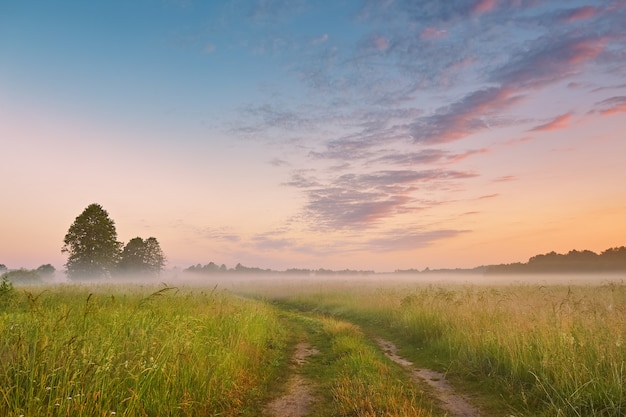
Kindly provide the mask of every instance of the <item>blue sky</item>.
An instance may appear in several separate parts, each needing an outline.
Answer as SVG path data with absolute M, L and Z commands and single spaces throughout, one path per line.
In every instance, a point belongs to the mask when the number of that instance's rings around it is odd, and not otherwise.
M 213 261 L 274 268 L 313 267 L 393 270 L 397 268 L 456 267 L 524 260 L 537 253 L 575 249 L 601 250 L 624 244 L 626 203 L 624 155 L 626 120 L 626 3 L 622 1 L 461 0 L 449 1 L 311 1 L 249 0 L 245 1 L 139 0 L 98 2 L 6 0 L 0 4 L 0 137 L 4 154 L 0 168 L 6 200 L 0 220 L 0 262 L 15 267 L 52 263 L 62 270 L 61 240 L 74 218 L 91 202 L 102 204 L 116 222 L 120 239 L 157 236 L 173 267 Z

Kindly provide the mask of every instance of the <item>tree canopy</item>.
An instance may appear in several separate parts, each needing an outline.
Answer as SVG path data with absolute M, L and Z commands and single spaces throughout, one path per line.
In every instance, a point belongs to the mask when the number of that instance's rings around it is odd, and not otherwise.
M 122 252 L 119 264 L 119 272 L 124 273 L 138 273 L 159 274 L 165 265 L 165 258 L 158 241 L 153 236 L 145 240 L 139 237 L 135 237 L 127 243 Z
M 68 259 L 66 265 L 68 277 L 73 278 L 96 278 L 110 275 L 116 267 L 120 257 L 122 243 L 117 240 L 117 234 L 114 221 L 109 217 L 108 212 L 96 203 L 90 205 L 77 217 L 65 236 L 62 252 L 68 253 Z

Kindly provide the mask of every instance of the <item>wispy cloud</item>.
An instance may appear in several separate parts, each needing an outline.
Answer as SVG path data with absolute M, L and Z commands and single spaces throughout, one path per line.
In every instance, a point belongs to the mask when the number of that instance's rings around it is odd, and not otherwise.
M 290 163 L 287 161 L 283 159 L 279 158 L 272 158 L 268 163 L 273 166 L 277 167 L 290 166 Z
M 329 36 L 328 34 L 324 34 L 320 36 L 312 39 L 311 42 L 313 45 L 317 45 L 322 44 L 328 41 L 329 40 Z
M 274 129 L 279 129 L 285 131 L 299 131 L 312 128 L 319 122 L 293 109 L 285 109 L 275 105 L 269 104 L 256 105 L 251 104 L 244 107 L 240 110 L 243 118 L 231 131 L 248 134 L 251 133 L 266 133 Z
M 536 126 L 528 131 L 535 132 L 550 131 L 563 129 L 568 127 L 572 117 L 572 113 L 567 113 L 562 115 L 561 115 L 546 123 Z
M 248 15 L 251 20 L 258 22 L 274 22 L 290 18 L 306 9 L 306 2 L 303 0 L 255 0 L 250 7 Z
M 344 174 L 328 182 L 320 184 L 316 178 L 307 178 L 299 173 L 294 174 L 293 180 L 288 185 L 304 189 L 308 199 L 305 209 L 305 215 L 313 229 L 341 229 L 359 227 L 370 227 L 376 225 L 380 220 L 401 214 L 423 209 L 424 205 L 419 203 L 413 195 L 421 184 L 455 181 L 474 177 L 474 173 L 469 172 L 445 170 L 391 170 L 360 174 Z
M 292 174 L 292 177 L 290 181 L 283 183 L 283 185 L 298 188 L 307 188 L 318 187 L 322 184 L 313 176 L 307 176 L 307 173 L 304 171 L 297 171 Z
M 429 230 L 413 230 L 409 229 L 395 229 L 369 240 L 365 244 L 370 251 L 373 250 L 381 252 L 392 251 L 408 251 L 427 247 L 439 241 L 456 237 L 462 234 L 469 233 L 469 230 L 455 230 L 451 229 Z
M 496 0 L 477 0 L 472 8 L 472 12 L 476 14 L 481 14 L 489 12 L 495 9 L 497 2 Z
M 459 162 L 474 155 L 487 153 L 489 149 L 483 148 L 480 149 L 467 151 L 460 153 L 455 153 L 438 149 L 425 149 L 418 152 L 390 153 L 373 160 L 376 162 L 384 162 L 389 163 L 395 166 L 407 166 L 430 165 L 439 163 L 443 164 Z
M 626 96 L 616 96 L 603 100 L 595 105 L 600 108 L 600 113 L 603 115 L 610 115 L 618 113 L 626 112 Z
M 242 112 L 246 132 L 273 138 L 301 136 L 308 165 L 297 171 L 283 185 L 298 188 L 306 198 L 304 219 L 322 228 L 366 228 L 403 213 L 425 208 L 415 199 L 415 190 L 426 183 L 441 190 L 448 189 L 450 183 L 477 174 L 464 172 L 446 176 L 450 171 L 434 169 L 489 153 L 492 145 L 467 145 L 471 150 L 461 151 L 458 147 L 481 134 L 503 131 L 500 146 L 530 141 L 533 137 L 522 137 L 530 119 L 538 123 L 528 131 L 536 133 L 571 127 L 574 115 L 566 108 L 560 108 L 539 123 L 534 115 L 515 113 L 533 96 L 566 84 L 580 94 L 593 87 L 601 94 L 605 86 L 590 83 L 582 76 L 599 66 L 618 68 L 626 59 L 624 30 L 616 23 L 624 13 L 621 9 L 608 13 L 612 0 L 605 6 L 520 0 L 381 1 L 365 0 L 354 21 L 360 36 L 348 40 L 333 32 L 303 38 L 300 50 L 307 50 L 305 58 L 288 66 L 293 76 L 308 90 L 307 105 L 299 108 L 275 103 L 251 105 Z M 594 108 L 604 116 L 624 111 L 623 97 L 619 96 L 598 102 Z M 282 1 L 268 1 L 258 3 L 263 15 Z M 495 178 L 494 182 L 514 181 L 516 176 L 506 175 Z M 518 127 L 518 139 L 510 140 L 510 129 Z M 303 4 L 288 11 L 291 15 L 300 13 Z
M 428 27 L 424 29 L 423 29 L 421 33 L 420 34 L 420 38 L 423 39 L 435 39 L 445 37 L 447 33 L 447 31 L 442 29 L 437 29 L 433 27 Z
M 577 21 L 586 20 L 591 18 L 595 16 L 599 13 L 599 8 L 592 6 L 584 6 L 565 11 L 561 14 L 561 18 L 569 22 L 573 22 Z
M 511 89 L 493 87 L 471 93 L 459 101 L 438 110 L 434 115 L 418 120 L 412 125 L 411 132 L 414 142 L 428 144 L 446 143 L 462 139 L 479 131 L 490 128 L 485 119 L 493 116 L 519 102 L 523 99 L 523 95 L 517 93 Z
M 513 175 L 504 175 L 506 176 L 501 176 L 494 179 L 493 182 L 505 182 L 514 181 L 518 179 L 519 178 Z
M 282 236 L 280 235 L 283 233 L 269 232 L 262 234 L 258 234 L 252 237 L 252 243 L 257 250 L 266 251 L 281 251 L 287 249 L 292 250 L 298 247 L 298 244 L 296 240 Z
M 214 240 L 232 242 L 237 242 L 241 241 L 241 237 L 238 235 L 231 232 L 225 228 L 205 228 L 197 231 L 203 239 Z
M 491 76 L 493 80 L 516 89 L 537 88 L 551 84 L 577 74 L 585 63 L 597 57 L 606 47 L 606 41 L 605 37 L 592 36 L 588 37 L 557 39 L 546 37 L 535 41 L 527 51 L 514 58 L 493 72 Z

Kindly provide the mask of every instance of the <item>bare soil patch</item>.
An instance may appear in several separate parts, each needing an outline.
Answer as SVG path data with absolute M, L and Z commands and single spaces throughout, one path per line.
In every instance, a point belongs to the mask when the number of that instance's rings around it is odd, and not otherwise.
M 480 417 L 480 411 L 474 406 L 462 395 L 455 392 L 445 379 L 445 374 L 436 371 L 424 368 L 416 368 L 412 362 L 398 355 L 396 346 L 391 342 L 377 337 L 376 342 L 380 346 L 387 357 L 407 370 L 415 382 L 419 384 L 424 383 L 428 384 L 431 388 L 436 397 L 441 403 L 443 408 L 453 417 Z
M 287 392 L 282 396 L 277 398 L 267 405 L 266 412 L 271 415 L 277 417 L 300 417 L 306 415 L 309 410 L 309 405 L 313 402 L 314 398 L 312 391 L 312 384 L 298 372 L 298 369 L 307 362 L 307 358 L 320 352 L 305 342 L 301 342 L 296 347 L 295 353 L 292 358 L 292 364 L 293 372 L 286 384 Z

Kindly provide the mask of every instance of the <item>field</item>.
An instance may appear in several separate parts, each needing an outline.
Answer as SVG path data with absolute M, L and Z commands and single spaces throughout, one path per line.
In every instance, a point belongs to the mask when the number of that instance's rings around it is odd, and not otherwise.
M 262 303 L 211 290 L 181 291 L 166 287 L 160 289 L 139 287 L 130 288 L 68 286 L 45 289 L 32 288 L 21 294 L 0 314 L 0 416 L 83 416 L 256 415 L 254 407 L 267 392 L 267 385 L 279 370 L 288 337 L 274 309 Z
M 391 361 L 380 346 L 381 337 L 398 347 L 398 354 L 416 367 L 441 372 L 453 388 L 481 410 L 481 415 L 508 416 L 618 416 L 626 414 L 626 345 L 626 288 L 618 277 L 593 284 L 550 285 L 542 284 L 478 285 L 406 282 L 392 284 L 352 277 L 318 282 L 310 279 L 269 282 L 223 283 L 216 286 L 104 286 L 70 285 L 16 288 L 0 295 L 0 416 L 134 416 L 281 415 L 266 405 L 289 391 L 290 375 L 298 373 L 308 390 L 308 416 L 433 416 L 454 415 L 428 385 L 412 379 L 406 369 Z M 297 346 L 308 346 L 314 353 L 296 367 L 292 359 Z

